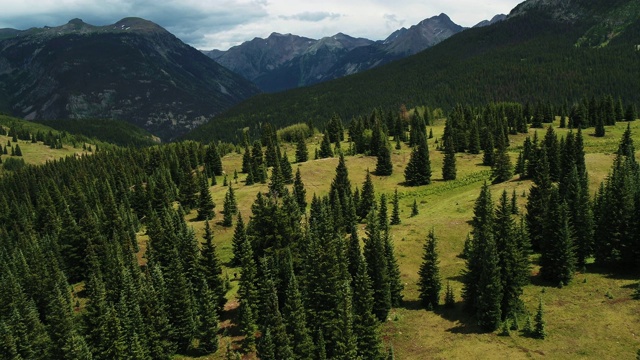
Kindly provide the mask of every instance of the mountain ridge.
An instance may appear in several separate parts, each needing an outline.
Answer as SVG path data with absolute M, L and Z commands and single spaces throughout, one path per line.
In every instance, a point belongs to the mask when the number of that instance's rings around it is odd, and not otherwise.
M 233 105 L 259 92 L 255 85 L 226 69 L 183 42 L 155 23 L 139 18 L 125 18 L 113 24 L 104 26 L 92 26 L 77 18 L 57 27 L 33 28 L 18 32 L 4 31 L 12 36 L 0 40 L 0 83 L 0 110 L 25 119 L 34 120 L 101 118 L 125 120 L 143 128 L 166 140 L 183 134 Z

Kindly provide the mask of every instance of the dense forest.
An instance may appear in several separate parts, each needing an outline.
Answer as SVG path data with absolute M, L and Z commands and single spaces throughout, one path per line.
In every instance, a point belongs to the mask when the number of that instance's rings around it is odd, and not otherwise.
M 229 141 L 242 141 L 241 131 L 247 127 L 259 132 L 260 124 L 269 123 L 279 128 L 295 123 L 310 122 L 323 129 L 326 121 L 335 114 L 348 121 L 355 117 L 367 114 L 373 108 L 396 111 L 404 104 L 408 109 L 422 104 L 449 112 L 458 103 L 480 106 L 490 102 L 515 101 L 522 103 L 544 102 L 556 106 L 579 104 L 583 98 L 600 98 L 610 93 L 628 103 L 639 103 L 637 79 L 640 67 L 640 53 L 635 46 L 639 43 L 640 23 L 637 19 L 603 47 L 576 46 L 577 42 L 597 23 L 597 16 L 587 16 L 574 22 L 556 21 L 547 10 L 531 10 L 524 16 L 517 16 L 489 27 L 466 30 L 421 53 L 376 69 L 318 85 L 277 94 L 262 94 L 249 99 L 187 135 L 189 139 L 208 141 L 219 138 Z M 584 6 L 595 7 L 596 3 L 592 3 Z M 593 11 L 600 15 L 601 8 Z
M 611 173 L 592 199 L 587 180 L 582 128 L 625 120 L 624 105 L 608 96 L 601 100 L 585 101 L 571 108 L 501 103 L 477 107 L 458 105 L 450 112 L 441 142 L 429 135 L 430 112 L 373 113 L 350 123 L 346 133 L 339 116 L 331 117 L 316 157 L 339 157 L 328 195 L 308 197 L 298 169 L 295 176 L 275 127 L 264 125 L 261 137 L 251 141 L 248 135 L 240 145 L 186 142 L 143 148 L 102 148 L 90 156 L 70 157 L 8 173 L 0 179 L 0 335 L 3 339 L 2 356 L 8 359 L 168 359 L 175 354 L 200 355 L 218 351 L 219 325 L 231 280 L 223 273 L 210 224 L 217 212 L 210 191 L 225 192 L 222 225 L 234 228 L 232 266 L 239 266 L 237 323 L 242 345 L 225 350 L 231 358 L 256 351 L 260 359 L 393 359 L 392 345 L 382 339 L 381 327 L 394 307 L 402 306 L 404 288 L 391 234 L 400 222 L 397 191 L 392 199 L 376 194 L 369 171 L 364 179 L 350 179 L 344 156 L 365 153 L 377 157 L 376 175 L 387 176 L 392 168 L 388 154 L 394 143 L 413 148 L 404 174 L 407 187 L 431 184 L 429 145 L 448 153 L 483 153 L 483 160 L 493 167 L 491 179 L 496 183 L 511 179 L 513 173 L 534 180 L 527 196 L 526 214 L 518 214 L 516 195 L 504 192 L 495 206 L 486 183 L 475 202 L 472 230 L 461 256 L 467 260 L 462 276 L 464 306 L 484 331 L 522 327 L 531 337 L 545 338 L 542 302 L 533 321 L 519 298 L 529 281 L 532 258 L 539 259 L 540 277 L 545 283 L 561 287 L 570 283 L 576 271 L 593 258 L 596 264 L 632 273 L 640 267 L 640 220 L 640 172 L 629 127 L 620 142 Z M 442 286 L 438 268 L 437 236 L 433 229 L 426 238 L 419 283 L 421 306 L 432 311 L 440 306 Z M 246 224 L 238 210 L 233 187 L 268 184 L 267 192 L 257 192 Z M 511 135 L 527 132 L 528 127 L 546 127 L 544 136 L 526 139 L 515 166 L 505 154 Z M 244 184 L 233 181 L 222 170 L 222 156 L 243 149 Z M 304 139 L 311 131 L 301 130 L 291 137 L 296 163 L 309 161 Z M 206 221 L 204 237 L 198 238 L 184 216 L 195 209 L 198 221 Z M 560 124 L 573 130 L 559 140 L 549 123 L 560 113 Z M 445 156 L 444 179 L 455 180 L 455 157 Z M 452 288 L 446 286 L 444 306 L 455 303 Z M 350 139 L 350 148 L 340 149 L 340 140 Z M 358 233 L 358 224 L 365 224 L 364 237 Z M 215 177 L 225 176 L 221 185 Z

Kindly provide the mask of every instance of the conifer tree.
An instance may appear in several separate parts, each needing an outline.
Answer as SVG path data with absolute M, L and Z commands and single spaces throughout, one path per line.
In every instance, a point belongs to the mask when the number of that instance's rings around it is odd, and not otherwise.
M 365 219 L 368 215 L 371 209 L 375 207 L 375 192 L 374 187 L 371 176 L 369 171 L 367 170 L 364 183 L 363 182 L 362 190 L 359 203 L 357 210 L 357 214 L 360 219 Z
M 233 217 L 237 211 L 237 206 L 238 205 L 234 204 L 235 200 L 235 196 L 233 190 L 231 186 L 229 186 L 224 200 L 222 214 L 223 212 L 223 218 L 222 225 L 226 227 L 231 227 L 233 224 Z
M 269 186 L 269 192 L 275 196 L 280 198 L 284 192 L 285 184 L 279 164 L 276 163 L 273 167 L 270 181 Z
M 372 282 L 373 296 L 374 300 L 373 311 L 379 321 L 386 321 L 387 316 L 392 306 L 391 301 L 391 296 L 389 279 L 387 258 L 383 240 L 378 227 L 378 223 L 375 209 L 372 209 L 368 215 L 366 231 L 367 235 L 364 245 L 364 256 L 366 260 L 370 278 Z
M 511 162 L 510 157 L 506 150 L 506 145 L 504 140 L 504 136 L 499 136 L 498 142 L 493 161 L 492 169 L 492 173 L 493 183 L 499 183 L 507 181 L 511 179 L 512 175 L 512 166 Z
M 209 168 L 212 172 L 211 176 L 221 176 L 223 173 L 223 169 L 220 155 L 214 142 L 211 142 L 206 150 L 205 157 L 205 167 Z
M 353 318 L 354 334 L 357 340 L 357 355 L 363 359 L 376 359 L 380 358 L 381 350 L 381 343 L 378 322 L 373 312 L 373 295 L 370 281 L 365 261 L 360 253 L 358 247 L 358 253 L 353 255 L 358 258 L 354 261 L 355 268 L 355 272 L 353 276 Z
M 296 150 L 295 157 L 296 163 L 300 163 L 305 162 L 308 160 L 308 150 L 306 144 L 306 142 L 304 136 L 299 136 L 296 145 Z
M 418 279 L 419 296 L 422 306 L 428 309 L 433 309 L 438 306 L 439 302 L 441 287 L 441 282 L 439 270 L 439 262 L 436 248 L 437 246 L 437 240 L 433 229 L 431 229 L 423 246 L 423 261 L 418 272 L 419 280 Z
M 197 220 L 203 220 L 212 219 L 215 215 L 213 209 L 215 208 L 215 204 L 212 199 L 211 194 L 209 190 L 208 181 L 206 176 L 201 176 L 200 187 L 200 191 L 198 203 L 198 211 Z
M 292 184 L 294 180 L 292 168 L 287 156 L 286 152 L 286 150 L 280 158 L 280 165 L 282 177 L 286 185 L 287 184 Z
M 484 246 L 476 246 L 478 255 L 477 259 L 479 262 L 479 270 L 477 287 L 476 310 L 476 315 L 478 319 L 478 325 L 488 331 L 493 331 L 497 329 L 501 321 L 501 303 L 503 291 L 500 276 L 499 259 L 495 242 L 489 229 L 483 229 L 487 237 L 482 242 Z
M 548 165 L 546 158 L 546 151 L 543 146 L 537 158 L 539 162 L 536 167 L 534 179 L 534 183 L 531 188 L 528 195 L 528 199 L 526 207 L 527 211 L 526 217 L 527 227 L 532 246 L 534 250 L 539 250 L 544 239 L 546 229 L 549 200 L 552 188 L 551 180 L 549 176 Z
M 296 171 L 293 187 L 293 195 L 300 210 L 304 214 L 306 211 L 307 204 L 306 197 L 306 190 L 302 181 L 300 170 L 299 167 Z
M 413 149 L 408 163 L 404 173 L 405 177 L 405 182 L 410 186 L 417 186 L 431 184 L 431 170 L 428 145 L 424 131 L 416 132 L 417 139 L 417 144 Z
M 485 142 L 486 142 L 484 149 L 483 156 L 483 165 L 488 166 L 493 166 L 495 161 L 494 156 L 494 148 L 495 146 L 493 136 L 490 130 L 487 134 Z
M 390 295 L 391 299 L 391 304 L 393 307 L 397 307 L 401 305 L 403 298 L 402 290 L 404 290 L 404 286 L 401 280 L 400 268 L 396 258 L 393 244 L 387 229 L 383 234 L 384 246 L 387 259 Z
M 243 173 L 247 173 L 251 172 L 252 167 L 253 167 L 250 148 L 249 148 L 248 144 L 246 144 L 244 154 L 243 152 L 242 165 L 241 172 Z
M 480 142 L 478 126 L 476 120 L 471 121 L 468 147 L 468 149 L 470 154 L 480 154 L 481 149 Z
M 415 198 L 412 207 L 411 217 L 415 217 L 416 216 L 419 214 L 419 211 L 416 199 Z
M 320 158 L 328 158 L 333 156 L 333 152 L 331 148 L 331 143 L 329 137 L 327 133 L 325 133 L 322 140 L 318 154 L 319 159 Z
M 242 334 L 244 335 L 243 346 L 246 351 L 252 351 L 255 346 L 255 334 L 257 330 L 257 291 L 256 287 L 257 281 L 257 268 L 255 262 L 251 244 L 248 238 L 245 235 L 239 249 L 241 272 L 238 288 L 239 306 L 239 320 Z M 240 216 L 236 230 L 239 229 L 242 223 Z
M 535 324 L 532 333 L 533 337 L 539 339 L 545 339 L 547 335 L 545 327 L 544 314 L 542 299 L 540 299 L 538 308 L 536 313 L 535 320 Z
M 198 348 L 200 353 L 207 354 L 216 352 L 218 348 L 218 316 L 219 312 L 216 305 L 217 300 L 215 293 L 205 286 L 205 289 L 201 300 L 202 306 L 201 304 L 202 312 L 200 318 L 199 341 Z
M 572 280 L 575 269 L 576 262 L 574 242 L 574 234 L 570 222 L 568 208 L 565 202 L 559 203 L 560 201 L 557 191 L 553 191 L 549 201 L 548 220 L 549 225 L 547 229 L 545 240 L 541 245 L 540 272 L 543 278 L 555 284 L 566 285 Z
M 384 137 L 377 154 L 377 160 L 376 167 L 375 171 L 376 175 L 383 176 L 388 176 L 392 174 L 393 170 L 393 166 L 391 160 L 391 153 L 389 147 L 388 141 L 386 140 L 386 136 L 383 132 Z
M 306 316 L 304 306 L 296 277 L 291 266 L 288 269 L 287 287 L 285 290 L 285 297 L 282 314 L 285 322 L 290 343 L 295 357 L 302 359 L 312 358 L 313 346 L 311 335 L 307 326 Z
M 451 286 L 449 281 L 448 280 L 445 292 L 444 306 L 447 308 L 451 308 L 455 307 L 455 297 L 453 289 Z
M 222 278 L 222 269 L 215 245 L 213 242 L 213 233 L 207 220 L 205 223 L 204 244 L 202 244 L 201 255 L 199 259 L 200 264 L 199 264 L 201 273 L 207 285 L 208 291 L 210 291 L 214 305 L 218 315 L 220 315 L 226 301 L 225 295 L 226 291 L 224 286 L 224 282 Z
M 453 135 L 450 133 L 444 135 L 444 152 L 445 152 L 442 171 L 444 181 L 451 180 L 456 180 L 456 170 L 455 145 L 453 141 Z
M 393 201 L 393 205 L 391 219 L 390 224 L 393 225 L 397 225 L 401 224 L 399 205 L 399 200 L 397 188 L 396 187 L 394 194 Z
M 232 242 L 232 249 L 233 257 L 231 261 L 231 266 L 241 266 L 242 248 L 243 244 L 246 240 L 246 232 L 244 222 L 241 213 L 238 213 L 236 225 Z

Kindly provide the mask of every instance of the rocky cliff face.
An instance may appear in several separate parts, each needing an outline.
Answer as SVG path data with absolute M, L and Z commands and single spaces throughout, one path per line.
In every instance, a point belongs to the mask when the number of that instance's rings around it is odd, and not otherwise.
M 87 24 L 77 18 L 59 27 L 36 28 L 23 31 L 0 31 L 0 94 L 5 100 L 0 106 L 4 111 L 26 119 L 65 119 L 104 118 L 124 120 L 144 128 L 166 140 L 179 136 L 237 103 L 259 92 L 253 84 L 216 63 L 154 23 L 138 18 L 126 18 L 114 24 L 100 27 Z

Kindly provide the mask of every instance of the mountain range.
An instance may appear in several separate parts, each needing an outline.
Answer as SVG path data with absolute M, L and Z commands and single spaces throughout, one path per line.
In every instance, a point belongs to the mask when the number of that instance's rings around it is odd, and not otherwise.
M 444 13 L 424 20 L 408 29 L 404 27 L 395 31 L 384 40 L 377 41 L 361 38 L 356 38 L 340 33 L 317 40 L 290 34 L 273 33 L 265 39 L 257 38 L 233 47 L 226 51 L 214 50 L 203 52 L 222 65 L 253 82 L 265 92 L 276 92 L 323 82 L 360 72 L 412 55 L 432 46 L 465 29 L 461 26 L 456 24 Z M 499 21 L 504 17 L 496 16 L 492 20 L 481 23 L 481 25 Z
M 338 79 L 281 93 L 258 95 L 229 110 L 210 123 L 204 125 L 189 134 L 188 138 L 200 140 L 224 137 L 230 140 L 238 139 L 238 129 L 250 128 L 259 133 L 259 124 L 268 121 L 277 128 L 300 122 L 310 122 L 321 128 L 333 115 L 338 115 L 346 122 L 356 116 L 366 116 L 376 109 L 396 112 L 400 107 L 429 106 L 447 111 L 459 103 L 480 106 L 497 101 L 542 102 L 566 108 L 591 98 L 611 95 L 627 103 L 640 104 L 640 3 L 636 0 L 528 0 L 513 9 L 505 20 L 493 24 L 461 31 L 436 45 L 419 53 L 374 69 Z
M 148 130 L 166 141 L 185 133 L 235 104 L 258 93 L 259 89 L 252 83 L 212 61 L 199 51 L 187 45 L 156 24 L 139 18 L 126 18 L 114 24 L 105 26 L 93 26 L 76 18 L 59 27 L 34 28 L 22 31 L 11 29 L 0 29 L 0 110 L 28 120 L 71 119 L 122 119 Z

